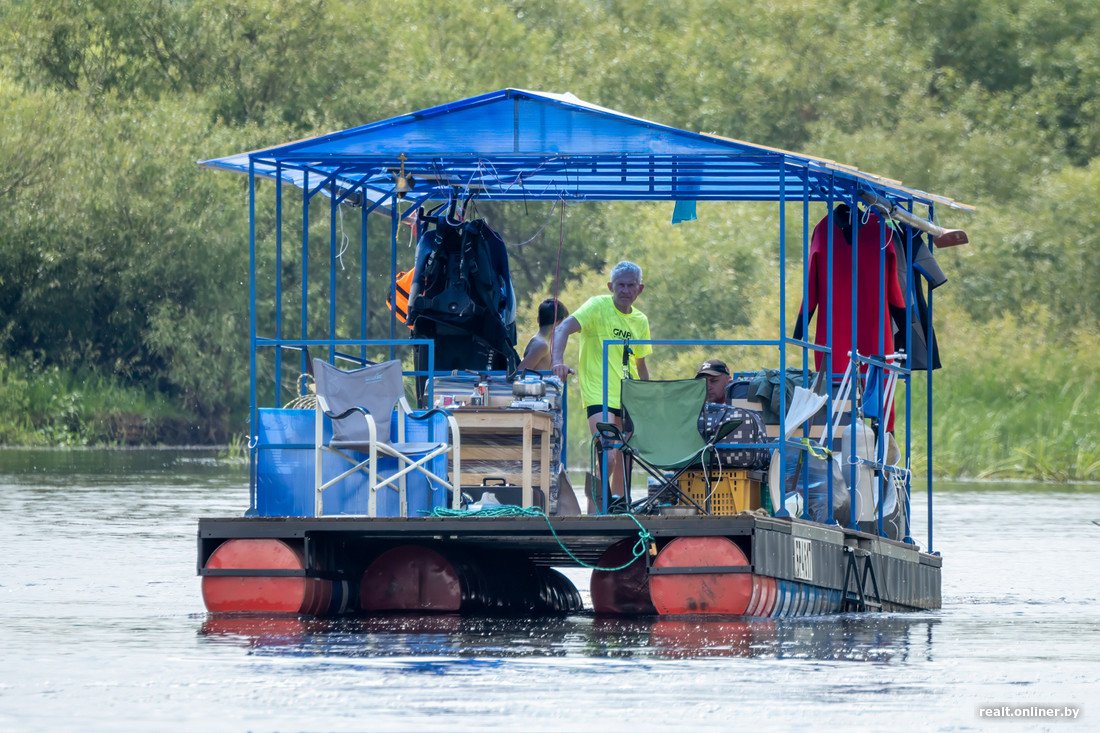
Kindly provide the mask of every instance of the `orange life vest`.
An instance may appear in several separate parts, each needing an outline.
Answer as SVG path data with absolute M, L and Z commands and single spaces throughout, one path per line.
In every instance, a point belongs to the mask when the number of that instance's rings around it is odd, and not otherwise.
M 408 298 L 414 275 L 414 270 L 410 269 L 409 271 L 401 272 L 396 275 L 395 286 L 391 291 L 391 295 L 396 291 L 396 314 L 399 320 L 404 323 L 411 329 L 411 325 L 407 324 Z M 386 306 L 392 308 L 390 298 L 387 298 Z

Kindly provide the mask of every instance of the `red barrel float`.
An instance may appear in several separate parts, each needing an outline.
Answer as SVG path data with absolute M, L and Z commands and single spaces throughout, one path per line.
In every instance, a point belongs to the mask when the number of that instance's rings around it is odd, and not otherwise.
M 323 615 L 328 609 L 333 599 L 333 587 L 331 581 L 295 575 L 228 575 L 204 575 L 202 579 L 202 592 L 205 605 L 209 612 L 291 613 L 298 614 Z M 223 543 L 212 553 L 205 566 L 209 570 L 249 570 L 302 571 L 306 568 L 302 550 L 278 539 L 232 539 Z
M 403 545 L 386 550 L 367 567 L 360 584 L 360 606 L 365 611 L 413 610 L 443 612 L 458 612 L 462 606 L 461 584 L 456 568 L 447 558 L 430 548 L 418 545 Z
M 634 557 L 633 549 L 637 543 L 637 539 L 626 539 L 613 544 L 603 553 L 598 562 L 598 568 L 619 568 L 629 562 L 627 567 L 615 570 L 593 570 L 590 581 L 590 590 L 594 611 L 598 613 L 634 615 L 651 615 L 657 612 L 650 597 L 650 581 L 644 557 L 630 562 Z
M 401 545 L 385 551 L 366 568 L 360 584 L 360 608 L 366 612 L 393 611 L 515 613 L 566 613 L 579 611 L 583 607 L 579 592 L 568 578 L 552 568 L 538 567 L 522 554 L 487 552 L 453 547 L 414 545 Z
M 745 567 L 749 564 L 744 553 L 735 543 L 724 537 L 700 537 L 686 536 L 674 539 L 661 550 L 652 565 L 656 569 L 671 569 L 682 568 L 687 572 L 667 574 L 652 574 L 649 579 L 650 593 L 653 604 L 659 614 L 707 614 L 744 615 L 753 596 L 753 575 L 748 572 L 699 572 L 700 568 Z

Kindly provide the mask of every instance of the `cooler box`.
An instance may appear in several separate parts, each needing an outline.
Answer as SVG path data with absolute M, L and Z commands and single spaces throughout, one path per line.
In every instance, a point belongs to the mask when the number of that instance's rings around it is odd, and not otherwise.
M 483 503 L 483 500 L 490 499 L 489 494 L 501 505 L 523 506 L 523 486 L 508 483 L 504 478 L 486 477 L 480 485 L 462 487 L 463 494 L 471 499 L 473 503 Z M 540 486 L 532 486 L 533 506 L 548 512 L 546 498 Z
M 314 449 L 315 411 L 310 409 L 261 408 L 259 412 L 255 511 L 258 516 L 314 516 Z M 324 491 L 323 505 L 324 515 L 367 515 L 369 496 L 366 472 L 357 472 Z M 448 491 L 442 487 L 433 487 L 425 476 L 415 471 L 406 476 L 408 517 L 426 516 L 433 508 L 448 506 Z M 426 421 L 407 420 L 406 442 L 432 441 L 448 434 L 445 416 L 437 415 Z M 400 516 L 400 496 L 395 488 L 383 487 L 377 494 L 377 516 Z M 349 468 L 351 464 L 332 454 L 323 455 L 323 478 L 328 481 Z M 398 471 L 398 459 L 386 457 L 379 459 L 378 476 L 384 477 Z M 447 476 L 447 455 L 440 455 L 429 462 L 429 469 L 441 477 Z M 331 439 L 331 427 L 326 419 L 324 429 L 325 440 Z M 396 414 L 392 423 L 392 440 L 396 439 Z M 361 460 L 367 457 L 363 454 L 351 453 Z
M 725 470 L 711 473 L 709 491 L 704 471 L 688 471 L 682 474 L 679 480 L 679 489 L 697 504 L 714 515 L 735 515 L 742 511 L 759 509 L 762 505 L 761 484 L 762 474 L 756 471 L 740 470 Z M 680 498 L 680 504 L 690 506 L 684 499 Z

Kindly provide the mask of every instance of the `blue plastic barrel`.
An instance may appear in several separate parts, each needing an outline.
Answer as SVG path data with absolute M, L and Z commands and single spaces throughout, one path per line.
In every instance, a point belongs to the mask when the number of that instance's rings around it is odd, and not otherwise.
M 307 409 L 260 408 L 258 424 L 256 510 L 258 516 L 314 516 L 314 447 L 315 411 Z M 326 490 L 323 496 L 324 515 L 366 515 L 370 506 L 366 472 L 357 472 Z M 424 516 L 434 508 L 447 506 L 447 490 L 432 484 L 424 475 L 414 471 L 406 475 L 406 489 L 409 517 Z M 405 442 L 428 442 L 447 439 L 447 424 L 445 416 L 437 415 L 424 421 L 408 420 Z M 377 516 L 400 516 L 400 496 L 395 488 L 384 487 L 377 492 Z M 349 462 L 331 454 L 324 454 L 322 464 L 324 481 L 334 478 L 352 466 Z M 383 456 L 379 460 L 378 475 L 383 478 L 398 471 L 398 459 Z M 429 470 L 441 477 L 447 477 L 447 455 L 442 455 L 430 460 Z M 331 437 L 331 428 L 326 420 L 324 435 L 327 442 Z M 396 420 L 392 420 L 392 440 L 396 440 Z M 367 455 L 351 452 L 361 461 Z

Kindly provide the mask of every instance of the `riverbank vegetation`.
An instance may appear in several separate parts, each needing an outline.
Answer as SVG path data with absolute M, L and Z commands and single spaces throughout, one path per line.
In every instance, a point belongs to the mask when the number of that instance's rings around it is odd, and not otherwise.
M 2 444 L 227 443 L 247 430 L 247 215 L 245 177 L 203 170 L 194 162 L 345 128 L 507 86 L 561 92 L 658 122 L 834 159 L 978 206 L 976 214 L 938 211 L 941 225 L 966 229 L 972 244 L 936 253 L 950 281 L 936 292 L 936 322 L 945 369 L 936 372 L 936 469 L 952 476 L 1097 480 L 1100 437 L 1098 370 L 1100 306 L 1100 50 L 1100 6 L 1081 0 L 930 0 L 912 5 L 859 0 L 842 7 L 819 0 L 641 2 L 637 0 L 486 1 L 471 7 L 410 0 L 399 8 L 379 0 L 234 0 L 152 3 L 136 0 L 61 0 L 0 6 L 0 171 L 0 426 Z M 608 263 L 626 256 L 645 266 L 648 286 L 639 305 L 652 318 L 654 337 L 757 338 L 774 335 L 776 221 L 767 207 L 700 204 L 698 221 L 671 226 L 669 206 L 513 206 L 478 204 L 509 242 L 532 241 L 511 256 L 525 334 L 533 332 L 534 304 L 557 290 L 571 308 L 602 288 Z M 682 353 L 653 359 L 658 377 L 686 374 L 702 353 Z M 733 352 L 727 360 L 745 370 L 770 366 L 774 358 Z M 372 253 L 388 253 L 387 226 L 370 229 Z M 385 284 L 380 273 L 369 285 L 380 323 Z M 788 211 L 788 236 L 801 238 L 800 207 Z M 354 240 L 358 214 L 339 223 Z M 284 261 L 289 291 L 299 263 Z M 310 235 L 328 243 L 324 222 Z M 914 415 L 923 392 L 914 384 Z

